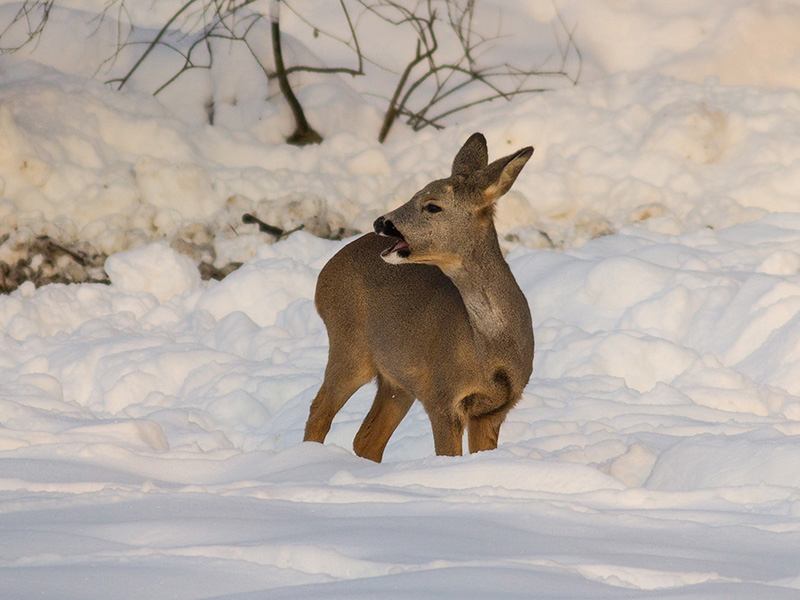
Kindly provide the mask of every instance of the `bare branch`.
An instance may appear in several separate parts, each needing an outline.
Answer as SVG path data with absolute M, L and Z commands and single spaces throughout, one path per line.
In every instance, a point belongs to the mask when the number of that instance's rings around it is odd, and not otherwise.
M 126 75 L 119 80 L 118 90 L 122 88 L 144 61 L 153 49 L 158 46 L 161 39 L 169 30 L 173 23 L 198 0 L 188 0 L 178 11 L 177 10 L 159 31 L 154 40 L 148 44 L 146 49 Z
M 1 40 L 11 29 L 15 25 L 20 22 L 25 22 L 27 27 L 27 39 L 21 43 L 15 46 L 5 47 L 0 46 L 0 55 L 15 52 L 33 42 L 37 42 L 41 35 L 49 19 L 51 11 L 55 4 L 55 0 L 25 0 L 20 7 L 18 11 L 11 21 L 0 33 Z
M 515 96 L 523 94 L 538 93 L 550 91 L 550 88 L 528 88 L 510 92 L 500 93 L 492 96 L 488 96 L 472 102 L 466 103 L 446 111 L 428 120 L 431 124 L 437 125 L 443 119 L 450 115 L 484 103 L 491 102 L 500 98 L 508 100 Z M 419 128 L 414 129 L 419 131 Z
M 499 99 L 509 101 L 520 95 L 547 91 L 546 79 L 558 78 L 576 85 L 582 74 L 582 56 L 575 40 L 575 27 L 569 28 L 553 0 L 556 18 L 553 22 L 556 50 L 531 67 L 491 60 L 492 51 L 500 46 L 502 21 L 498 21 L 497 30 L 487 34 L 483 16 L 476 14 L 476 0 L 339 0 L 347 32 L 331 33 L 329 24 L 319 27 L 286 0 L 272 0 L 273 11 L 283 2 L 316 36 L 321 35 L 343 45 L 355 54 L 357 67 L 301 65 L 285 66 L 280 45 L 280 28 L 272 23 L 274 70 L 263 62 L 248 36 L 264 15 L 249 8 L 258 0 L 183 0 L 180 6 L 156 32 L 135 32 L 124 0 L 108 0 L 96 20 L 98 30 L 106 18 L 117 17 L 117 50 L 100 64 L 98 71 L 114 63 L 125 48 L 143 46 L 142 52 L 123 76 L 109 80 L 118 89 L 124 87 L 145 62 L 153 60 L 153 51 L 160 47 L 181 58 L 182 64 L 153 92 L 157 96 L 190 69 L 209 69 L 214 65 L 215 38 L 244 44 L 267 79 L 277 79 L 281 92 L 292 110 L 299 131 L 312 131 L 290 86 L 288 75 L 299 72 L 361 76 L 367 63 L 397 74 L 397 81 L 390 95 L 378 138 L 383 143 L 397 118 L 403 118 L 415 131 L 428 126 L 440 128 L 448 117 L 475 106 Z M 413 38 L 413 54 L 404 66 L 379 65 L 363 51 L 358 32 L 368 17 L 402 29 Z M 0 33 L 0 40 L 15 27 L 28 29 L 16 47 L 0 48 L 0 54 L 17 50 L 40 38 L 56 0 L 24 0 L 13 19 Z M 209 120 L 213 122 L 213 104 L 211 100 L 208 109 Z
M 446 19 L 440 18 L 431 0 L 419 0 L 411 9 L 393 0 L 357 0 L 368 12 L 391 24 L 412 29 L 417 37 L 414 57 L 403 70 L 388 105 L 378 140 L 384 141 L 393 122 L 400 115 L 416 130 L 427 126 L 442 127 L 442 119 L 480 104 L 502 98 L 508 101 L 519 95 L 546 91 L 551 88 L 527 84 L 530 79 L 556 77 L 577 83 L 581 73 L 582 59 L 574 40 L 574 31 L 569 30 L 556 6 L 558 24 L 566 34 L 566 44 L 558 48 L 560 56 L 559 65 L 554 69 L 545 70 L 537 67 L 526 69 L 505 63 L 480 67 L 484 56 L 501 37 L 499 33 L 494 37 L 484 37 L 475 28 L 475 0 L 444 0 Z M 460 45 L 461 55 L 442 62 L 439 52 L 441 31 Z M 475 100 L 475 92 L 468 92 L 473 99 L 459 105 L 455 98 L 469 89 L 485 88 L 485 93 Z M 574 77 L 566 68 L 573 49 L 577 58 L 578 68 Z M 441 107 L 434 118 L 427 115 L 446 101 L 450 105 Z M 412 102 L 421 108 L 411 108 Z M 420 70 L 423 62 L 427 68 Z M 541 65 L 550 61 L 549 56 Z
M 272 45 L 277 77 L 280 89 L 292 112 L 296 126 L 295 130 L 286 140 L 289 144 L 298 145 L 318 144 L 322 142 L 322 137 L 308 123 L 301 105 L 294 94 L 289 82 L 282 56 L 281 36 L 278 12 L 280 0 L 272 0 L 271 19 Z
M 298 72 L 308 72 L 328 74 L 340 73 L 355 76 L 359 76 L 364 75 L 364 64 L 365 58 L 361 48 L 357 33 L 349 12 L 344 0 L 339 0 L 340 7 L 347 23 L 352 42 L 338 37 L 315 25 L 303 15 L 294 9 L 288 2 L 284 2 L 288 9 L 307 25 L 313 29 L 315 37 L 322 35 L 345 45 L 353 51 L 356 55 L 358 64 L 357 68 L 337 67 L 330 67 L 294 66 L 286 69 L 287 74 Z

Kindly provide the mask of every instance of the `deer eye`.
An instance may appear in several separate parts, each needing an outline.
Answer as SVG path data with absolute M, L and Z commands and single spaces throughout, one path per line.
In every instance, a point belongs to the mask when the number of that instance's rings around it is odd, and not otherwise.
M 429 203 L 424 206 L 424 210 L 430 213 L 438 213 L 442 211 L 442 208 L 438 205 L 433 203 Z

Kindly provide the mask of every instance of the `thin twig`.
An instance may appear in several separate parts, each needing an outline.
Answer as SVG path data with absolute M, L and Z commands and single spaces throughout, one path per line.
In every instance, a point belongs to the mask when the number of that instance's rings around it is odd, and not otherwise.
M 187 2 L 177 11 L 169 19 L 160 30 L 152 42 L 148 45 L 146 49 L 126 75 L 119 80 L 118 90 L 122 88 L 151 52 L 159 43 L 161 39 L 167 32 L 172 24 L 193 4 L 198 0 L 187 0 Z

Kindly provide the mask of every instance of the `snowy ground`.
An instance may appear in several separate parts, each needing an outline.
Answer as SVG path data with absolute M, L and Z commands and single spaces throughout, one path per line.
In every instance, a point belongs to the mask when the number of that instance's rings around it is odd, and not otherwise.
M 562 0 L 557 5 L 585 55 L 581 85 L 481 110 L 441 132 L 396 130 L 382 147 L 374 141 L 380 111 L 346 82 L 311 82 L 301 91 L 327 141 L 301 150 L 280 143 L 286 115 L 242 74 L 210 73 L 197 94 L 155 100 L 143 91 L 115 92 L 91 77 L 104 34 L 57 51 L 96 3 L 73 1 L 32 55 L 0 58 L 0 260 L 13 262 L 29 240 L 43 234 L 65 245 L 83 242 L 104 255 L 111 284 L 24 286 L 0 299 L 0 578 L 3 598 L 549 598 L 800 599 L 800 52 L 800 4 Z M 326 445 L 301 444 L 303 425 L 325 365 L 328 341 L 311 299 L 318 270 L 342 244 L 310 235 L 358 231 L 431 179 L 445 175 L 456 148 L 476 129 L 486 133 L 492 157 L 531 143 L 537 151 L 498 212 L 499 230 L 534 316 L 537 345 L 532 381 L 502 430 L 499 450 L 460 458 L 435 458 L 428 420 L 417 405 L 395 433 L 380 466 L 355 457 L 349 448 L 374 390 L 361 389 L 338 416 Z M 509 27 L 551 26 L 552 4 L 529 3 L 505 15 Z M 280 227 L 307 229 L 275 244 L 239 220 L 247 210 Z M 201 123 L 203 92 L 231 98 L 237 98 L 214 127 Z M 220 283 L 201 281 L 197 261 L 246 262 Z M 287 18 L 289 32 L 316 53 L 311 34 Z M 153 28 L 160 14 L 146 10 L 131 17 Z

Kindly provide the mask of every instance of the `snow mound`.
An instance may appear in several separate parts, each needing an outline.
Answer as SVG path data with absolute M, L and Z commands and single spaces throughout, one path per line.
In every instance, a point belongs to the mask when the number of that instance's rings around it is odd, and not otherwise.
M 777 486 L 795 489 L 800 488 L 800 449 L 797 445 L 798 435 L 773 439 L 749 439 L 745 436 L 728 439 L 711 436 L 697 436 L 689 440 L 683 440 L 662 454 L 656 462 L 652 472 L 645 485 L 648 489 L 671 491 L 684 491 L 708 488 L 740 488 L 750 486 Z
M 484 56 L 547 66 L 552 31 L 570 31 L 583 57 L 580 85 L 455 112 L 442 132 L 395 126 L 385 145 L 375 142 L 383 108 L 416 44 L 383 24 L 361 38 L 370 56 L 363 79 L 295 72 L 291 79 L 312 123 L 326 138 L 320 146 L 293 149 L 282 142 L 292 128 L 287 109 L 253 56 L 270 66 L 267 20 L 254 25 L 251 50 L 229 39 L 213 39 L 214 65 L 187 71 L 155 97 L 151 94 L 183 66 L 188 30 L 202 20 L 184 0 L 117 3 L 100 0 L 73 0 L 53 7 L 46 35 L 17 54 L 0 53 L 0 289 L 16 291 L 0 296 L 0 558 L 3 598 L 130 599 L 153 598 L 547 598 L 793 600 L 800 594 L 800 316 L 800 35 L 800 10 L 793 2 L 665 2 L 658 0 L 475 3 L 480 34 L 506 33 Z M 381 465 L 360 459 L 349 449 L 376 390 L 369 385 L 356 392 L 336 417 L 325 445 L 302 443 L 305 420 L 324 373 L 329 343 L 313 304 L 314 281 L 327 259 L 351 236 L 449 170 L 453 154 L 474 130 L 486 133 L 492 159 L 533 144 L 536 155 L 498 208 L 497 223 L 509 263 L 532 308 L 537 342 L 533 377 L 501 429 L 499 449 L 466 457 L 435 457 L 428 417 L 417 403 L 393 434 Z M 290 64 L 352 64 L 352 51 L 334 39 L 350 35 L 338 3 L 292 3 L 281 19 Z M 152 36 L 183 6 L 188 11 L 121 92 L 102 82 L 129 70 L 143 48 L 136 43 L 96 70 L 116 49 L 116 37 L 130 18 L 134 43 Z M 241 220 L 246 212 L 288 233 L 275 236 Z M 7 24 L 23 4 L 0 1 L 0 22 Z M 220 282 L 202 278 L 240 265 Z M 2 41 L 25 34 L 21 19 Z
M 151 293 L 161 302 L 175 295 L 196 289 L 200 283 L 200 273 L 192 260 L 163 244 L 153 243 L 134 249 L 112 255 L 106 261 L 104 266 L 113 286 L 126 293 Z

